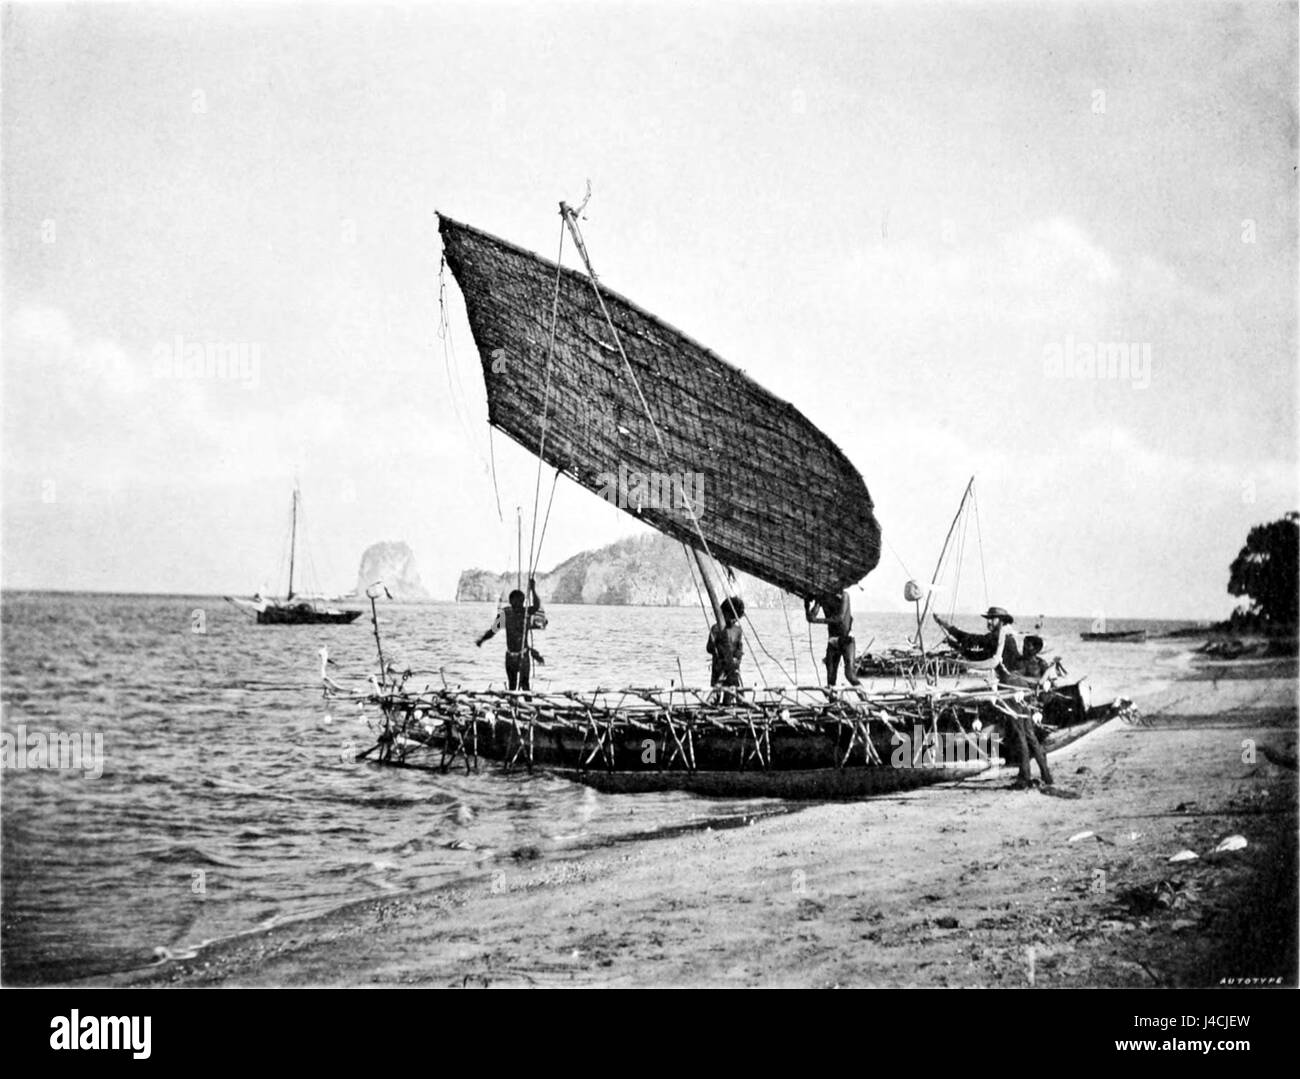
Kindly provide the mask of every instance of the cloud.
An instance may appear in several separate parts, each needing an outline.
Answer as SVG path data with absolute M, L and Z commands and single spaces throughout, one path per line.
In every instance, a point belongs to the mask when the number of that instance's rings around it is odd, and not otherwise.
M 261 481 L 286 482 L 293 471 L 319 472 L 332 480 L 360 481 L 401 466 L 422 472 L 466 457 L 462 425 L 442 418 L 443 401 L 428 403 L 420 393 L 403 392 L 406 382 L 417 376 L 381 371 L 372 379 L 353 380 L 345 394 L 329 383 L 304 395 L 274 382 L 276 370 L 263 370 L 254 379 L 247 363 L 185 365 L 188 351 L 211 343 L 181 340 L 179 358 L 169 362 L 178 346 L 173 338 L 144 351 L 80 333 L 61 309 L 33 303 L 16 309 L 7 321 L 4 379 L 5 467 L 10 474 L 62 475 L 88 488 L 119 489 L 124 485 L 240 486 Z
M 1028 223 L 1010 234 L 964 245 L 933 240 L 893 240 L 858 249 L 844 264 L 834 289 L 837 300 L 861 311 L 873 330 L 888 335 L 908 335 L 919 325 L 934 328 L 958 326 L 971 338 L 1032 326 L 1059 334 L 1074 328 L 1102 339 L 1109 335 L 1102 330 L 1162 311 L 1190 307 L 1203 313 L 1224 309 L 1224 299 L 1196 286 L 1149 252 L 1124 258 L 1100 245 L 1079 223 L 1060 216 Z
M 849 260 L 842 275 L 842 287 L 871 314 L 873 324 L 887 326 L 912 322 L 1017 325 L 1029 320 L 1060 320 L 1090 314 L 1125 277 L 1115 259 L 1073 222 L 1056 218 L 1038 222 L 997 240 L 969 246 L 919 241 L 882 243 L 858 250 Z
M 1111 285 L 1120 281 L 1120 271 L 1111 255 L 1092 240 L 1080 226 L 1064 218 L 1054 218 L 1031 224 L 1028 228 L 1007 238 L 1001 246 L 1008 270 L 1012 278 L 1027 288 L 1037 289 L 1050 288 L 1064 280 L 1082 280 L 1094 284 Z
M 1125 479 L 1130 489 L 1139 478 L 1158 496 L 1182 506 L 1215 504 L 1236 499 L 1250 504 L 1262 498 L 1271 503 L 1284 503 L 1294 496 L 1296 481 L 1294 465 L 1281 457 L 1257 460 L 1249 463 L 1227 460 L 1220 454 L 1198 456 L 1172 453 L 1147 444 L 1129 430 L 1113 425 L 1099 425 L 1080 432 L 1066 458 L 1094 468 L 1100 461 L 1113 463 L 1115 477 Z
M 6 336 L 10 338 L 11 344 L 45 346 L 58 351 L 64 351 L 71 348 L 75 340 L 70 321 L 64 312 L 54 306 L 30 305 L 20 308 L 8 321 Z

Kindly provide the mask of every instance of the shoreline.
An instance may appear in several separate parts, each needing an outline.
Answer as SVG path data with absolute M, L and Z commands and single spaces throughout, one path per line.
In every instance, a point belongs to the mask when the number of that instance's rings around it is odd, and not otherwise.
M 39 596 L 162 599 L 184 599 L 223 600 L 230 596 L 241 596 L 251 591 L 244 582 L 240 585 L 218 591 L 177 591 L 163 592 L 114 589 L 96 589 L 0 585 L 0 596 Z M 1257 632 L 1220 629 L 1222 622 L 1211 617 L 1151 615 L 1138 614 L 1115 618 L 1114 622 L 1160 623 L 1177 628 L 1153 633 L 1150 640 L 1202 639 L 1220 635 L 1255 636 Z M 396 606 L 497 606 L 498 600 L 458 600 L 451 596 L 420 599 L 396 599 L 385 601 Z M 572 603 L 554 602 L 556 606 L 570 608 L 599 607 L 668 610 L 695 608 L 695 603 L 662 604 L 598 603 L 582 602 Z M 913 615 L 909 607 L 855 611 L 855 617 L 878 615 L 890 617 Z M 1044 614 L 1046 620 L 1056 622 L 1091 622 L 1095 616 L 1088 613 Z M 362 593 L 340 593 L 327 597 L 332 601 L 366 603 L 368 598 Z M 959 618 L 978 618 L 978 607 L 958 614 Z M 780 606 L 769 608 L 756 604 L 757 609 L 779 610 Z
M 532 866 L 504 860 L 479 877 L 421 893 L 358 901 L 324 915 L 230 938 L 183 960 L 74 984 L 118 986 L 924 986 L 1203 987 L 1249 977 L 1296 985 L 1296 664 L 1199 663 L 1154 696 L 1134 725 L 1114 720 L 1050 756 L 1061 797 L 1008 789 L 1015 769 L 856 802 L 822 803 L 760 818 L 738 828 L 695 830 L 616 843 Z M 1246 848 L 1214 854 L 1215 845 L 1232 834 L 1246 837 Z M 1168 861 L 1184 848 L 1199 854 L 1195 861 Z

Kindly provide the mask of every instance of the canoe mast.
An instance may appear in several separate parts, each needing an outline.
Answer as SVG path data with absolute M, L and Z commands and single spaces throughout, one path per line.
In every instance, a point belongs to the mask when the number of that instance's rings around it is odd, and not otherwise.
M 296 546 L 296 521 L 299 492 L 298 488 L 295 484 L 292 499 L 291 537 L 288 588 L 286 598 L 286 603 L 293 598 L 293 583 L 294 561 Z M 309 580 L 309 588 L 314 587 Z

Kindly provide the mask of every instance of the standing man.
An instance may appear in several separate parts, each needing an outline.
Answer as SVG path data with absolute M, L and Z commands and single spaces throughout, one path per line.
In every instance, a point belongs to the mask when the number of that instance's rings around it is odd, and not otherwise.
M 1013 785 L 1016 789 L 1026 789 L 1032 786 L 1030 755 L 1036 761 L 1045 787 L 1053 787 L 1053 780 L 1047 765 L 1046 754 L 1038 740 L 1033 715 L 1016 715 L 1008 718 L 1012 735 L 1017 745 L 1020 758 L 1019 776 Z M 1025 637 L 1022 657 L 1018 671 L 1009 672 L 999 667 L 999 681 L 1039 689 L 1045 687 L 1050 665 L 1040 656 L 1045 643 L 1040 635 L 1031 634 Z
M 827 673 L 827 684 L 833 687 L 836 683 L 839 664 L 843 660 L 846 679 L 852 686 L 860 685 L 856 669 L 855 642 L 851 632 L 853 619 L 848 591 L 837 591 L 805 599 L 805 611 L 807 622 L 817 624 L 826 624 L 828 628 L 828 644 L 824 662 Z
M 530 690 L 531 649 L 528 645 L 528 630 L 546 628 L 547 622 L 546 616 L 536 592 L 534 579 L 530 578 L 528 584 L 528 606 L 525 608 L 525 594 L 517 588 L 509 594 L 509 606 L 501 609 L 491 627 L 477 639 L 476 646 L 480 646 L 502 628 L 506 634 L 506 649 L 505 664 L 509 690 Z
M 1017 780 L 1013 784 L 1013 789 L 1030 789 L 1033 785 L 1030 762 L 1031 756 L 1037 763 L 1041 776 L 1042 786 L 1053 787 L 1053 780 L 1047 764 L 1046 755 L 1037 737 L 1033 715 L 1021 713 L 1012 708 L 1012 713 L 1006 716 L 1006 725 L 1009 729 L 1017 747 L 1019 756 L 1019 772 Z
M 723 621 L 714 623 L 710 628 L 706 649 L 712 659 L 711 686 L 739 687 L 741 683 L 740 676 L 740 665 L 743 658 L 743 635 L 739 620 L 744 614 L 744 602 L 738 597 L 730 597 L 720 604 Z M 721 699 L 726 703 L 730 703 L 736 695 L 732 693 L 721 693 Z

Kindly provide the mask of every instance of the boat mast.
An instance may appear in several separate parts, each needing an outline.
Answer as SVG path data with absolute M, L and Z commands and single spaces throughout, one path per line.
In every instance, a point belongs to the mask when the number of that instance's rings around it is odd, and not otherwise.
M 715 583 L 698 548 L 690 547 L 691 552 L 700 571 L 714 614 L 717 625 L 724 626 L 725 621 Z
M 293 594 L 294 555 L 296 543 L 296 516 L 299 492 L 296 485 L 293 492 L 292 507 L 291 542 L 288 590 L 286 598 L 286 602 L 292 598 Z
M 938 578 L 946 553 L 948 546 L 956 527 L 962 516 L 966 502 L 969 497 L 976 477 L 972 475 L 964 492 L 956 514 L 951 524 L 942 548 L 923 607 L 918 615 L 918 632 L 917 637 L 919 649 L 924 657 L 925 651 L 922 635 L 925 617 L 929 612 Z

